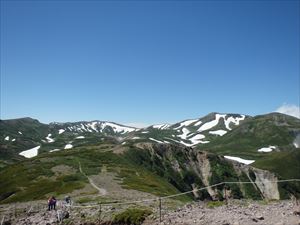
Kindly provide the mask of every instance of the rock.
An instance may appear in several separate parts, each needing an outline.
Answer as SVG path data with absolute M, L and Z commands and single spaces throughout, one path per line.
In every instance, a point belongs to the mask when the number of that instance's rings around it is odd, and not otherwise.
M 293 214 L 297 216 L 300 216 L 300 211 L 294 211 Z
M 4 225 L 11 225 L 12 224 L 11 221 L 5 221 L 1 224 Z
M 255 217 L 257 218 L 256 219 L 260 220 L 264 220 L 264 217 L 260 215 Z

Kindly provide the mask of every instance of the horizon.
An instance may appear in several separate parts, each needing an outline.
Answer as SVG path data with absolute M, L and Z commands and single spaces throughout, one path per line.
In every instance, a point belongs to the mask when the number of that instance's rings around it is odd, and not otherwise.
M 97 119 L 125 124 L 148 125 L 179 122 L 188 118 L 198 118 L 212 112 L 224 112 L 244 114 L 252 116 L 265 114 L 277 111 L 300 118 L 300 27 L 300 1 L 228 2 L 164 1 L 92 2 L 71 1 L 63 2 L 1 1 L 1 75 L 0 118 L 4 120 L 9 118 L 30 117 L 35 118 L 44 123 L 56 121 L 89 121 Z
M 67 121 L 52 121 L 46 122 L 42 121 L 38 118 L 31 117 L 29 116 L 14 118 L 0 119 L 1 120 L 12 120 L 25 119 L 27 118 L 37 120 L 41 123 L 45 124 L 58 123 L 67 123 L 86 122 L 91 122 L 95 121 L 104 122 L 109 122 L 117 124 L 135 128 L 146 128 L 155 125 L 166 124 L 173 125 L 184 121 L 191 120 L 200 119 L 208 115 L 213 113 L 218 114 L 226 114 L 224 115 L 233 114 L 244 115 L 246 116 L 253 117 L 271 114 L 274 113 L 279 113 L 285 115 L 291 116 L 295 118 L 300 119 L 300 113 L 299 116 L 292 113 L 286 112 L 280 111 L 282 112 L 276 111 L 273 112 L 271 112 L 264 114 L 253 115 L 245 114 L 233 113 L 215 112 L 211 112 L 205 115 L 202 115 L 198 117 L 192 118 L 187 118 L 169 123 L 169 122 L 156 123 L 152 124 L 147 124 L 143 123 L 137 124 L 124 123 L 116 121 L 106 120 L 97 119 L 87 120 Z

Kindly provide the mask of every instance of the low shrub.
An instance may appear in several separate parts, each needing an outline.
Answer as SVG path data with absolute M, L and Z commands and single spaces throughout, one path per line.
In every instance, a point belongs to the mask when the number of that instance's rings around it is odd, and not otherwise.
M 145 218 L 151 214 L 152 214 L 152 211 L 147 209 L 140 209 L 134 208 L 130 208 L 114 216 L 113 220 L 113 224 L 133 225 L 140 225 L 145 219 Z

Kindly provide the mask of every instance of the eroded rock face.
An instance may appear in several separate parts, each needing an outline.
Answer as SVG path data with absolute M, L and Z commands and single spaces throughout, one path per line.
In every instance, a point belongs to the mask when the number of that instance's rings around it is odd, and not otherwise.
M 160 161 L 162 171 L 165 171 L 171 168 L 172 170 L 169 174 L 177 174 L 177 178 L 171 177 L 168 179 L 172 179 L 176 186 L 181 185 L 179 188 L 182 192 L 192 190 L 194 190 L 194 197 L 199 197 L 196 193 L 196 189 L 206 186 L 210 198 L 216 200 L 225 196 L 225 191 L 223 187 L 209 187 L 212 185 L 218 183 L 229 181 L 241 181 L 252 182 L 253 190 L 259 196 L 261 196 L 266 199 L 280 199 L 277 182 L 277 178 L 273 173 L 236 162 L 227 160 L 220 156 L 215 155 L 208 152 L 200 151 L 192 148 L 169 145 L 153 144 L 141 144 L 137 147 L 150 152 L 151 157 L 143 163 L 154 163 L 154 159 Z M 237 183 L 234 188 L 234 191 L 227 187 L 227 197 L 234 196 L 238 198 L 247 196 L 243 185 Z M 198 183 L 193 181 L 199 179 L 202 181 Z M 242 176 L 247 174 L 246 178 Z M 250 175 L 250 171 L 252 176 L 252 179 Z M 182 183 L 184 179 L 185 184 Z
M 205 186 L 209 186 L 210 185 L 209 180 L 212 175 L 211 170 L 211 168 L 209 160 L 207 156 L 207 154 L 203 153 L 205 154 L 197 154 L 197 156 L 198 164 L 197 164 L 202 176 L 202 181 Z M 216 192 L 210 187 L 208 187 L 207 190 L 211 197 L 214 199 L 216 198 Z
M 252 168 L 252 169 L 256 176 L 255 183 L 260 190 L 264 197 L 265 198 L 270 200 L 273 199 L 278 200 L 280 199 L 280 195 L 278 189 L 278 185 L 277 181 L 278 181 L 277 177 L 272 173 L 268 171 L 262 170 L 256 168 Z

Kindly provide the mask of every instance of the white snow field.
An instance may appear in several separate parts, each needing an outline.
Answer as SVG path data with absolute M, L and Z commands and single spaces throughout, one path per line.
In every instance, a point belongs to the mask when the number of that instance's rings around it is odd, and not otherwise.
M 270 146 L 268 147 L 264 147 L 257 150 L 259 152 L 271 152 L 275 149 L 277 148 L 274 146 Z
M 201 123 L 202 125 L 202 121 L 199 121 L 195 123 L 194 126 L 199 126 Z
M 243 159 L 239 157 L 229 156 L 224 156 L 225 158 L 235 161 L 248 165 L 254 162 L 256 161 L 254 160 L 249 160 Z
M 219 123 L 219 119 L 222 118 L 223 118 L 227 115 L 216 114 L 215 117 L 215 119 L 202 125 L 198 130 L 199 132 L 208 130 L 212 128 L 218 124 Z
M 73 148 L 73 145 L 71 144 L 66 144 L 64 148 L 65 149 L 69 149 Z
M 19 155 L 24 156 L 26 158 L 30 158 L 34 157 L 38 155 L 38 149 L 42 146 L 37 146 L 31 149 L 20 152 Z
M 209 131 L 210 134 L 221 136 L 225 135 L 227 132 L 228 131 L 222 130 L 217 130 L 213 131 Z
M 162 129 L 160 130 L 166 129 L 171 125 L 168 124 L 159 124 L 151 126 L 156 129 Z
M 218 125 L 220 119 L 223 118 L 224 120 L 225 127 L 229 130 L 231 130 L 230 123 L 234 123 L 235 125 L 239 125 L 240 121 L 244 120 L 245 119 L 245 115 L 241 115 L 241 117 L 235 117 L 237 118 L 232 117 L 232 116 L 226 119 L 227 114 L 216 114 L 215 117 L 215 119 L 202 125 L 198 130 L 199 132 L 211 129 L 212 128 L 217 125 Z
M 188 135 L 190 132 L 187 128 L 183 128 L 182 130 L 182 134 L 178 135 L 176 135 L 182 139 L 185 139 L 186 140 Z
M 63 129 L 59 129 L 58 133 L 59 131 L 59 135 L 60 134 L 64 133 L 66 131 Z
M 184 126 L 188 126 L 193 123 L 199 120 L 197 119 L 191 119 L 193 120 L 188 120 L 181 122 L 179 126 L 173 129 L 179 129 Z
M 86 137 L 82 136 L 79 136 L 74 139 L 84 139 Z
M 55 142 L 53 141 L 55 140 L 51 138 L 52 134 L 50 132 L 46 138 L 48 142 L 49 143 Z
M 50 150 L 49 152 L 53 152 L 60 151 L 60 149 L 52 149 L 54 150 Z
M 149 139 L 158 143 L 162 144 L 163 142 L 155 139 L 153 138 L 149 138 Z

